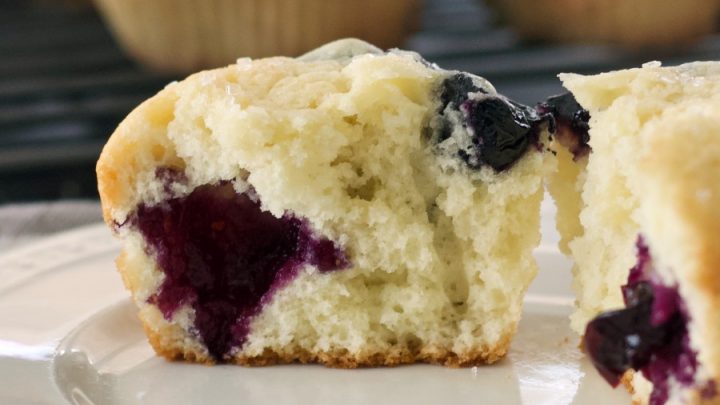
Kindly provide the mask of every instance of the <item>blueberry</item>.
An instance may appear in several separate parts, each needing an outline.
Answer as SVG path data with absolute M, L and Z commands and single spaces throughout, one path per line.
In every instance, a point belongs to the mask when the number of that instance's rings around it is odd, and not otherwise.
M 652 257 L 644 240 L 640 235 L 637 242 L 637 264 L 631 269 L 627 284 L 622 287 L 626 308 L 600 314 L 587 325 L 584 340 L 586 350 L 596 368 L 607 381 L 614 386 L 618 384 L 623 374 L 630 368 L 640 372 L 653 383 L 653 391 L 650 397 L 650 405 L 663 405 L 669 397 L 671 379 L 685 386 L 699 385 L 703 395 L 715 395 L 715 382 L 711 380 L 703 383 L 694 380 L 697 367 L 697 354 L 691 347 L 687 327 L 689 317 L 685 310 L 685 305 L 676 287 L 660 284 L 654 272 Z
M 466 74 L 459 73 L 446 78 L 441 85 L 441 93 L 440 97 L 441 101 L 439 112 L 442 113 L 448 105 L 452 104 L 456 109 L 465 102 L 468 98 L 469 93 L 474 93 L 479 92 L 486 93 L 486 91 L 476 86 L 472 78 Z
M 561 137 L 567 137 L 570 139 L 561 140 L 568 147 L 576 159 L 583 157 L 592 152 L 589 143 L 590 138 L 589 131 L 590 113 L 579 104 L 572 93 L 567 92 L 562 94 L 550 97 L 544 102 L 537 105 L 536 110 L 541 114 L 551 114 L 555 119 L 558 129 L 557 134 Z
M 469 94 L 479 92 L 486 93 L 486 91 L 476 86 L 472 78 L 466 74 L 458 73 L 447 78 L 440 84 L 440 103 L 437 111 L 437 115 L 444 116 L 446 109 L 449 105 L 451 110 L 458 111 L 461 105 L 468 100 Z M 453 125 L 450 120 L 446 119 L 439 120 L 439 127 L 434 137 L 434 142 L 439 143 L 449 138 L 453 131 Z
M 458 124 L 462 126 L 460 133 L 468 138 L 464 141 L 460 140 L 457 144 L 462 144 L 455 153 L 457 157 L 468 167 L 476 170 L 486 165 L 499 172 L 507 169 L 523 156 L 533 144 L 540 149 L 539 136 L 542 126 L 546 125 L 552 129 L 554 122 L 551 114 L 540 114 L 532 108 L 511 101 L 501 96 L 492 95 L 476 85 L 472 77 L 466 74 L 455 74 L 441 82 L 438 112 L 439 118 L 436 122 L 436 132 L 430 136 L 435 144 L 440 144 L 452 136 Z
M 529 145 L 537 143 L 539 138 L 539 124 L 544 121 L 533 109 L 499 97 L 469 100 L 462 105 L 466 112 L 467 122 L 472 130 L 471 140 L 473 149 L 469 152 L 461 151 L 463 160 L 472 168 L 477 168 L 482 164 L 487 164 L 497 171 L 501 171 L 508 168 L 523 156 Z
M 627 294 L 630 298 L 630 303 L 626 309 L 602 313 L 591 321 L 587 326 L 584 340 L 586 350 L 598 370 L 611 385 L 616 386 L 627 369 L 639 370 L 649 364 L 651 357 L 656 350 L 666 344 L 672 331 L 669 326 L 653 327 L 650 322 L 653 297 L 652 288 L 647 282 L 642 282 L 635 285 Z
M 157 306 L 168 320 L 184 304 L 192 305 L 195 311 L 194 328 L 214 358 L 221 362 L 232 348 L 243 344 L 249 332 L 249 323 L 276 289 L 290 281 L 305 263 L 315 264 L 322 273 L 348 267 L 346 255 L 338 245 L 328 239 L 314 235 L 306 221 L 289 214 L 279 218 L 262 210 L 258 200 L 235 192 L 230 182 L 224 181 L 216 184 L 200 186 L 185 197 L 171 198 L 152 207 L 141 203 L 131 217 L 129 223 L 140 231 L 165 278 L 158 291 L 149 301 Z M 161 180 L 170 181 L 184 179 L 184 175 L 163 169 L 158 176 Z

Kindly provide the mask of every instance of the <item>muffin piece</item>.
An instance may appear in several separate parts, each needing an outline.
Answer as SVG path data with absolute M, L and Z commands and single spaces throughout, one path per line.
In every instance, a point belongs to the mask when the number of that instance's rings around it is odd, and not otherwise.
M 551 114 L 555 120 L 555 128 L 552 148 L 557 157 L 557 170 L 547 178 L 547 186 L 550 193 L 554 198 L 558 213 L 556 217 L 556 224 L 560 235 L 559 250 L 569 256 L 569 242 L 583 232 L 579 219 L 582 206 L 581 194 L 584 183 L 584 175 L 590 151 L 589 142 L 589 112 L 579 105 L 571 92 L 551 97 L 537 107 L 539 114 Z
M 633 69 L 591 76 L 561 75 L 564 84 L 589 113 L 589 155 L 580 162 L 576 178 L 552 181 L 566 181 L 564 190 L 554 189 L 555 198 L 573 198 L 559 194 L 581 190 L 580 207 L 559 212 L 559 218 L 570 224 L 578 209 L 581 213 L 574 227 L 561 230 L 576 264 L 574 270 L 578 309 L 572 317 L 572 327 L 585 336 L 585 349 L 603 376 L 614 385 L 624 376 L 634 390 L 637 402 L 658 405 L 669 403 L 720 403 L 716 384 L 720 375 L 720 315 L 716 310 L 720 302 L 720 279 L 716 276 L 720 263 L 720 175 L 720 63 L 706 62 L 665 68 L 656 63 Z M 558 103 L 551 100 L 539 109 L 545 111 Z
M 702 36 L 715 31 L 720 10 L 720 2 L 713 0 L 687 0 L 680 3 L 673 0 L 539 0 L 532 1 L 517 0 L 485 0 L 526 39 L 584 43 L 609 43 L 622 45 L 633 48 L 652 46 L 674 46 L 688 43 Z
M 129 114 L 109 140 L 96 167 L 105 220 L 124 244 L 117 266 L 139 309 L 139 315 L 155 351 L 166 357 L 207 363 L 224 362 L 252 365 L 292 362 L 316 362 L 339 367 L 390 365 L 420 361 L 455 366 L 494 362 L 505 354 L 521 314 L 523 294 L 537 271 L 531 251 L 539 242 L 539 205 L 543 195 L 543 175 L 555 162 L 543 147 L 552 118 L 503 98 L 486 80 L 463 72 L 440 70 L 415 54 L 397 50 L 386 52 L 354 39 L 327 45 L 298 59 L 280 57 L 241 61 L 226 68 L 198 73 L 179 83 L 173 83 Z

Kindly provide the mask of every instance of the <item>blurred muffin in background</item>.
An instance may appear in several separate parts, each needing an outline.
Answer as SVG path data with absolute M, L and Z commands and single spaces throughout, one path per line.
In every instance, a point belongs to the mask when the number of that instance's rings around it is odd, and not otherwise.
M 275 55 L 297 56 L 324 43 L 343 37 L 358 37 L 384 48 L 400 46 L 405 37 L 415 29 L 419 21 L 421 0 L 115 0 L 94 0 L 121 45 L 131 57 L 157 70 L 182 73 L 189 73 L 200 69 L 223 66 L 233 62 L 240 57 L 261 57 Z
M 512 26 L 524 39 L 569 42 L 596 43 L 614 43 L 632 48 L 676 46 L 692 42 L 702 36 L 715 31 L 720 11 L 720 0 L 522 0 L 486 0 L 486 2 L 498 11 L 501 18 Z
M 84 11 L 93 7 L 92 0 L 33 0 L 30 4 L 41 7 L 62 8 Z

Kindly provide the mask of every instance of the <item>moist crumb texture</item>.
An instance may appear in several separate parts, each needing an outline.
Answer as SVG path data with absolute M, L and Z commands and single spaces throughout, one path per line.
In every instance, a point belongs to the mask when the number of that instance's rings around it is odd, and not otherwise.
M 221 362 L 256 365 L 292 362 L 317 362 L 332 366 L 392 365 L 420 361 L 456 366 L 495 362 L 505 354 L 521 313 L 523 296 L 537 269 L 531 251 L 539 242 L 539 210 L 545 173 L 554 169 L 554 156 L 546 152 L 551 119 L 499 96 L 491 85 L 477 76 L 442 70 L 405 51 L 387 52 L 353 40 L 327 46 L 298 59 L 278 58 L 242 60 L 226 68 L 203 72 L 171 85 L 132 112 L 107 143 L 97 167 L 105 219 L 124 242 L 117 266 L 137 306 L 151 345 L 164 357 L 208 363 Z M 502 106 L 487 116 L 467 113 L 463 106 L 486 104 Z M 460 151 L 471 151 L 478 159 L 465 158 Z
M 558 203 L 558 227 L 566 244 L 563 249 L 574 258 L 574 286 L 578 308 L 571 318 L 572 327 L 579 333 L 586 333 L 586 344 L 604 376 L 616 384 L 626 369 L 640 370 L 624 375 L 632 380 L 635 401 L 652 404 L 719 403 L 716 386 L 720 370 L 720 313 L 714 309 L 720 305 L 720 279 L 716 276 L 720 263 L 720 214 L 717 209 L 720 204 L 720 63 L 699 62 L 675 67 L 663 67 L 658 63 L 647 64 L 640 68 L 589 76 L 564 74 L 560 77 L 589 116 L 589 155 L 579 160 L 559 141 L 558 168 L 574 167 L 574 171 L 561 171 L 551 176 L 549 189 Z M 635 243 L 640 233 L 643 237 L 637 248 Z
M 271 299 L 272 290 L 282 288 L 306 264 L 314 266 L 321 272 L 337 270 L 349 266 L 344 252 L 328 239 L 314 237 L 308 225 L 299 219 L 288 215 L 278 218 L 261 210 L 259 201 L 246 193 L 238 194 L 228 181 L 212 185 L 200 186 L 184 197 L 173 198 L 151 207 L 141 204 L 133 215 L 131 223 L 141 232 L 150 254 L 154 255 L 165 277 L 157 293 L 148 298 L 148 302 L 157 306 L 167 320 L 171 320 L 175 312 L 183 305 L 191 305 L 195 313 L 194 327 L 213 359 L 223 359 L 232 347 L 242 345 L 246 340 L 251 319 L 262 309 L 263 302 Z

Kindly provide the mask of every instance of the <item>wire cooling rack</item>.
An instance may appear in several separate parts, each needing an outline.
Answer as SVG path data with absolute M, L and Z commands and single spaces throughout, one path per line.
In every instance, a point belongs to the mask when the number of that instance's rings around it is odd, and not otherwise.
M 108 136 L 125 115 L 141 102 L 178 77 L 150 73 L 131 61 L 120 51 L 99 16 L 91 9 L 76 10 L 61 8 L 38 7 L 28 0 L 0 0 L 0 203 L 11 201 L 68 198 L 96 198 L 94 163 Z M 711 36 L 691 48 L 672 53 L 632 53 L 611 47 L 527 43 L 520 41 L 511 29 L 494 23 L 491 12 L 478 0 L 426 0 L 421 28 L 403 47 L 420 52 L 427 59 L 443 67 L 473 72 L 489 79 L 499 91 L 520 102 L 533 103 L 562 90 L 555 74 L 565 71 L 591 73 L 639 65 L 645 61 L 658 59 L 669 65 L 688 61 L 717 59 L 720 55 L 720 36 Z

